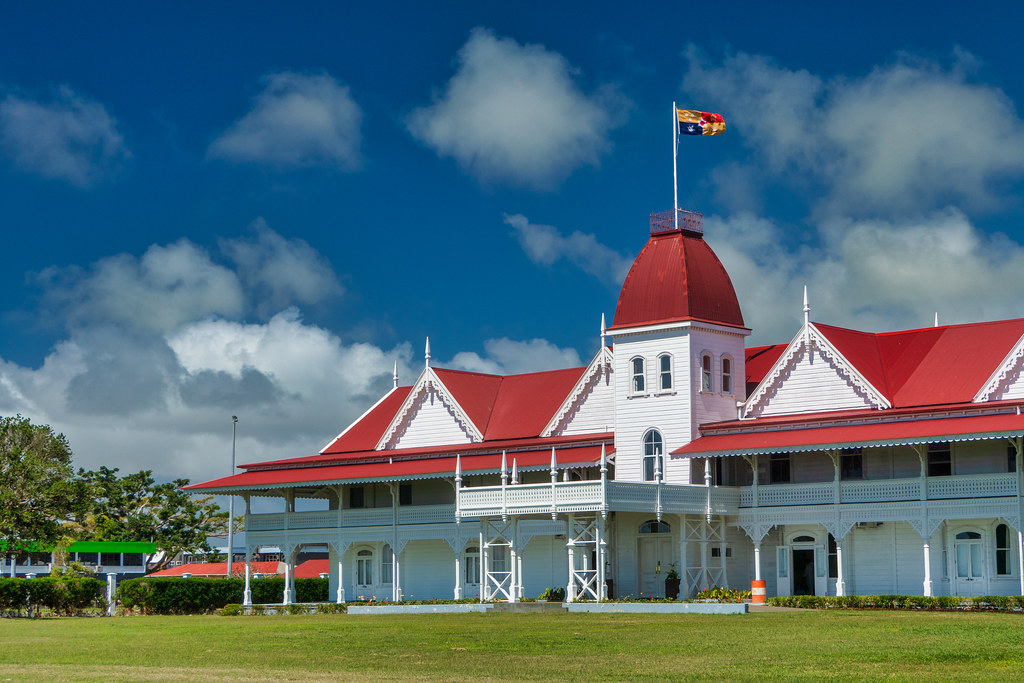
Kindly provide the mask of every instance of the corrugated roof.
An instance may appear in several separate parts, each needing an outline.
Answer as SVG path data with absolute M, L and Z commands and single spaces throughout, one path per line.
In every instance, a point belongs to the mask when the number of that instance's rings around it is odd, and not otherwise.
M 321 451 L 323 453 L 333 453 L 371 450 L 375 448 L 388 426 L 408 395 L 412 387 L 406 386 L 397 388 L 388 394 L 364 415 Z
M 150 577 L 179 577 L 187 573 L 194 576 L 211 577 L 227 577 L 227 562 L 211 562 L 209 563 L 190 563 L 175 566 L 146 575 Z M 276 575 L 283 572 L 281 563 L 277 561 L 255 561 L 250 563 L 250 570 L 251 574 Z M 234 562 L 232 568 L 232 576 L 245 576 L 245 562 Z

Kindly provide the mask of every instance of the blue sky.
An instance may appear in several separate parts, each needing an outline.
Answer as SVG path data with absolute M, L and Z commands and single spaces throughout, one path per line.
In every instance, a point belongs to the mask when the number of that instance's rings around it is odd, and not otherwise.
M 0 252 L 0 414 L 20 413 L 67 432 L 80 465 L 155 469 L 158 476 L 203 479 L 223 473 L 233 413 L 239 415 L 240 462 L 313 453 L 389 388 L 395 360 L 406 384 L 419 372 L 426 335 L 438 365 L 491 372 L 519 372 L 586 363 L 596 350 L 601 313 L 611 319 L 624 271 L 646 240 L 649 211 L 672 208 L 670 103 L 722 113 L 730 128 L 720 137 L 680 141 L 680 205 L 704 212 L 706 235 L 732 275 L 755 344 L 787 341 L 799 327 L 802 286 L 810 286 L 813 319 L 877 331 L 960 321 L 1020 317 L 1024 269 L 1021 190 L 1024 176 L 1023 66 L 1018 33 L 1024 11 L 1009 2 L 980 16 L 951 3 L 806 8 L 806 4 L 719 3 L 705 13 L 685 4 L 649 3 L 630 8 L 609 3 L 393 3 L 379 10 L 336 3 L 225 3 L 37 3 L 0 6 L 0 222 L 7 247 Z

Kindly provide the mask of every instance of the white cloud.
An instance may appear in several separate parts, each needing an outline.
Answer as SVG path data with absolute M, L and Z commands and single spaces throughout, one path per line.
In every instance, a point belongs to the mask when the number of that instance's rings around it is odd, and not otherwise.
M 821 244 L 788 250 L 786 230 L 770 221 L 745 214 L 726 219 L 706 217 L 706 235 L 731 276 L 743 310 L 746 324 L 753 328 L 752 343 L 779 343 L 791 340 L 802 321 L 802 286 L 808 284 L 813 320 L 870 331 L 880 331 L 929 326 L 937 310 L 942 323 L 959 323 L 1024 316 L 1018 293 L 1024 288 L 1024 246 L 1000 235 L 984 235 L 959 211 L 945 210 L 917 219 L 883 221 L 832 218 L 820 227 Z
M 564 235 L 554 226 L 530 223 L 528 218 L 520 214 L 504 215 L 504 222 L 514 228 L 517 239 L 531 261 L 538 264 L 549 266 L 562 259 L 570 261 L 586 272 L 611 285 L 621 285 L 632 263 L 631 259 L 600 243 L 593 234 L 574 231 L 568 235 Z
M 796 187 L 817 188 L 820 182 L 827 188 L 821 212 L 855 215 L 912 214 L 959 203 L 985 208 L 996 202 L 992 183 L 1024 174 L 1024 125 L 1008 97 L 1000 89 L 971 79 L 977 60 L 962 51 L 956 52 L 951 68 L 903 54 L 861 77 L 826 80 L 807 71 L 786 69 L 767 57 L 735 52 L 716 64 L 692 45 L 687 49 L 688 67 L 682 88 L 697 100 L 711 102 L 726 115 L 732 131 L 758 152 L 775 176 Z
M 347 171 L 359 169 L 360 157 L 362 111 L 351 95 L 350 89 L 327 74 L 304 74 L 286 71 L 268 74 L 264 79 L 266 87 L 255 99 L 252 109 L 212 142 L 207 152 L 208 157 L 238 162 L 251 162 L 285 168 L 328 166 Z
M 526 341 L 517 341 L 506 338 L 488 339 L 483 344 L 487 356 L 482 357 L 475 352 L 458 352 L 446 366 L 463 370 L 492 374 L 516 374 L 573 367 L 582 365 L 579 355 L 575 349 L 559 347 L 546 340 L 537 338 Z
M 540 45 L 522 45 L 509 38 L 501 38 L 485 28 L 475 28 L 458 55 L 456 73 L 431 105 L 414 110 L 408 118 L 408 131 L 441 155 L 453 157 L 461 166 L 485 182 L 497 181 L 537 188 L 551 188 L 580 166 L 597 164 L 602 153 L 609 148 L 608 132 L 622 123 L 628 103 L 612 86 L 605 85 L 589 96 L 575 82 L 576 71 L 563 56 Z
M 115 121 L 103 104 L 76 95 L 68 86 L 60 86 L 48 102 L 9 92 L 0 99 L 0 151 L 22 170 L 47 178 L 64 180 L 81 187 L 89 187 L 111 176 L 130 155 Z
M 269 228 L 263 219 L 259 218 L 250 226 L 256 239 L 229 239 L 220 241 L 220 248 L 237 266 L 239 276 L 247 289 L 258 292 L 259 307 L 261 314 L 274 313 L 292 304 L 315 304 L 341 294 L 343 290 L 328 261 L 302 239 L 286 239 Z

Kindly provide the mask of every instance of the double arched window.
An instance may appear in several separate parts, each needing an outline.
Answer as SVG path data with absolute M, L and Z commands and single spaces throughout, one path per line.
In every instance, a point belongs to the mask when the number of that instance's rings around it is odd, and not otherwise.
M 644 481 L 655 481 L 659 475 L 664 477 L 663 452 L 663 441 L 661 433 L 655 429 L 651 429 L 644 435 L 643 442 L 644 453 L 643 466 Z

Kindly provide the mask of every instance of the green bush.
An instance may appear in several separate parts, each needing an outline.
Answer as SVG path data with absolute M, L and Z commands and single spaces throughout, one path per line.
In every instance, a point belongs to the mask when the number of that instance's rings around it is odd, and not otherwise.
M 17 615 L 26 610 L 37 612 L 45 609 L 57 614 L 66 615 L 78 614 L 89 608 L 101 608 L 105 606 L 105 583 L 101 580 L 89 577 L 67 575 L 38 577 L 33 579 L 15 578 L 0 578 L 0 612 Z
M 211 578 L 193 577 L 186 579 L 175 577 L 143 577 L 125 581 L 120 585 L 119 596 L 123 606 L 149 614 L 196 614 L 209 613 L 222 608 L 229 604 L 242 604 L 245 579 L 235 578 Z M 292 597 L 293 602 L 310 603 L 327 602 L 328 580 L 319 578 L 304 578 L 295 580 L 295 593 Z M 252 603 L 280 604 L 283 600 L 284 579 L 280 577 L 251 580 Z
M 235 603 L 233 604 L 227 604 L 220 610 L 219 614 L 222 616 L 239 616 L 243 614 L 243 605 Z
M 694 600 L 715 601 L 722 603 L 740 603 L 751 599 L 751 591 L 725 588 L 721 587 L 712 587 L 696 594 Z

